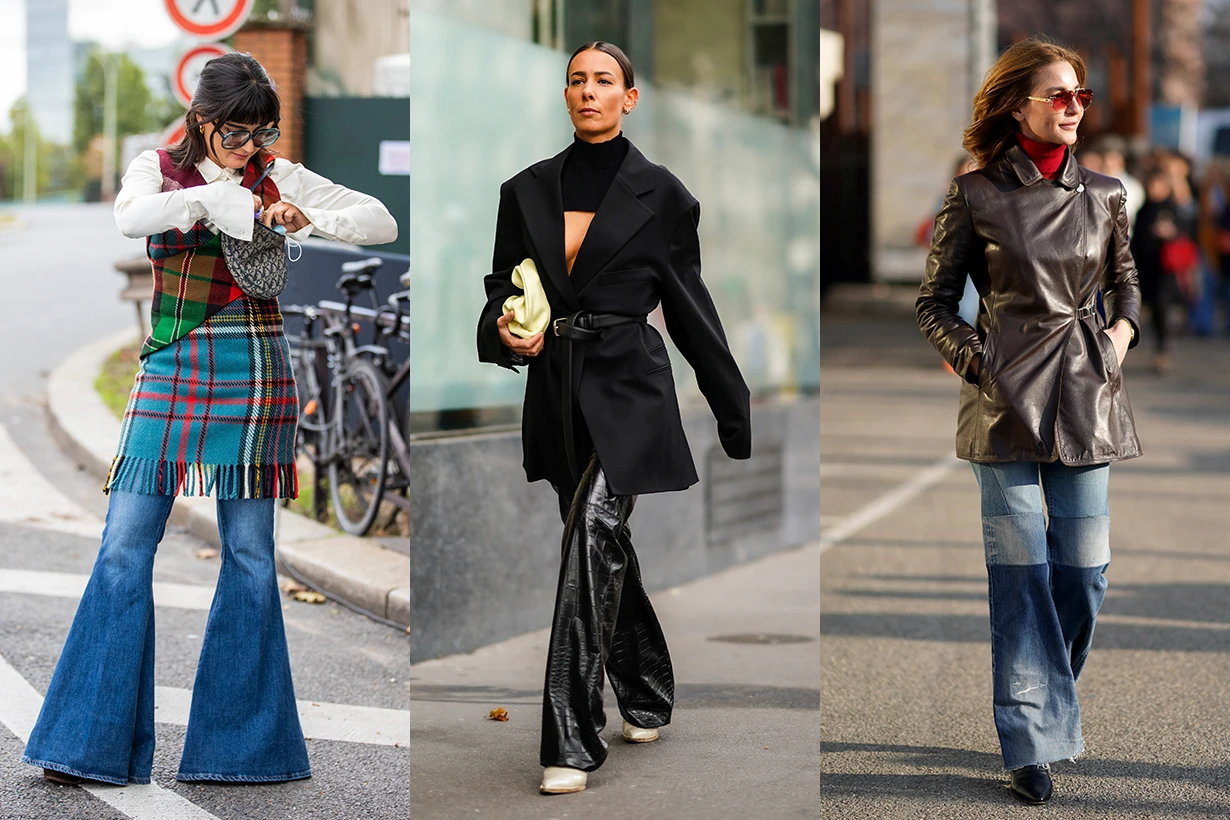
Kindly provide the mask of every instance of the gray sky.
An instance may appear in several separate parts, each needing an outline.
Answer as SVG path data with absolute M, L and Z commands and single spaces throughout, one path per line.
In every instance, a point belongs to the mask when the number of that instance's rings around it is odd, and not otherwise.
M 113 50 L 129 47 L 157 47 L 175 41 L 181 34 L 171 21 L 165 10 L 164 0 L 69 0 L 69 35 L 72 40 L 93 40 Z M 8 130 L 8 112 L 13 102 L 26 91 L 26 62 L 25 3 L 39 0 L 0 0 L 0 130 Z

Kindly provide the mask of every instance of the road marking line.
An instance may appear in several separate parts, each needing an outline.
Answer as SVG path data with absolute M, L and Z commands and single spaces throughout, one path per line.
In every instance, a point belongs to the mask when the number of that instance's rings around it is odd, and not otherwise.
M 0 424 L 0 521 L 97 539 L 101 536 L 103 522 L 68 499 L 46 479 L 16 445 L 5 427 Z
M 0 592 L 41 595 L 47 596 L 80 599 L 86 587 L 90 575 L 71 573 L 7 569 L 0 569 Z M 154 582 L 153 589 L 155 606 L 204 611 L 209 610 L 214 592 L 213 587 L 165 582 Z
M 961 462 L 953 456 L 948 456 L 919 472 L 903 483 L 846 517 L 838 524 L 822 533 L 818 543 L 821 554 L 844 541 L 869 525 L 885 517 L 941 481 Z
M 1158 628 L 1206 629 L 1211 630 L 1226 631 L 1230 630 L 1230 624 L 1206 621 L 1199 621 L 1140 616 L 1121 615 L 1106 613 L 1099 613 L 1096 622 L 1129 626 L 1144 626 Z
M 408 710 L 367 707 L 318 701 L 298 700 L 297 705 L 304 735 L 315 740 L 331 740 L 365 744 L 408 747 L 410 714 Z M 187 725 L 191 700 L 191 690 L 168 687 L 156 687 L 157 722 L 175 725 Z
M 134 820 L 219 820 L 219 818 L 173 792 L 152 783 L 147 785 L 109 786 L 81 786 L 85 791 Z M 27 742 L 44 698 L 0 655 L 0 722 L 23 742 Z

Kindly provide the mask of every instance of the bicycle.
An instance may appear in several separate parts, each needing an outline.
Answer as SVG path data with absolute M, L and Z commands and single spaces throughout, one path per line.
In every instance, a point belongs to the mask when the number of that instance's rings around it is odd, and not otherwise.
M 328 475 L 333 509 L 344 532 L 362 536 L 370 529 L 378 513 L 385 486 L 388 455 L 387 427 L 389 414 L 382 378 L 356 363 L 368 361 L 359 357 L 387 350 L 358 344 L 359 325 L 354 318 L 374 320 L 381 310 L 372 295 L 372 310 L 353 305 L 360 291 L 374 294 L 374 274 L 383 263 L 379 258 L 344 263 L 337 287 L 345 296 L 345 303 L 322 301 L 315 306 L 286 306 L 282 314 L 304 318 L 300 335 L 291 342 L 291 358 L 300 398 L 300 409 L 297 446 L 314 464 L 313 514 L 318 520 L 324 517 L 323 476 Z

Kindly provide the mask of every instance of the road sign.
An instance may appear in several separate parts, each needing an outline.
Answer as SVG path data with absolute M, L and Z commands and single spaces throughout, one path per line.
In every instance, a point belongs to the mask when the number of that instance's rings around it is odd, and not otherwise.
M 186 107 L 190 106 L 200 74 L 206 62 L 233 50 L 221 43 L 211 43 L 194 47 L 183 54 L 176 65 L 172 80 L 172 89 L 178 101 Z
M 165 0 L 166 9 L 173 22 L 182 30 L 197 38 L 213 40 L 223 39 L 238 30 L 250 14 L 255 0 Z
M 158 138 L 159 147 L 168 148 L 178 143 L 185 133 L 185 124 L 182 118 L 180 120 L 167 127 Z

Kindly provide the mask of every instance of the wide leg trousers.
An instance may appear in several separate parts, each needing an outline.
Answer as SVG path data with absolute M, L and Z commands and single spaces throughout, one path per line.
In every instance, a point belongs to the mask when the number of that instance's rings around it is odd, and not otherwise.
M 1105 573 L 1110 560 L 1108 490 L 1109 465 L 1070 467 L 1060 463 L 1017 462 L 994 464 L 972 463 L 981 491 L 983 537 L 989 584 L 994 717 L 1006 769 L 1076 757 L 1084 748 L 1076 686 L 1092 645 L 1095 622 L 1107 588 Z
M 664 635 L 644 589 L 627 522 L 634 505 L 635 496 L 612 496 L 596 452 L 591 458 L 574 493 L 557 487 L 564 524 L 563 551 L 545 676 L 540 759 L 543 766 L 565 766 L 592 772 L 604 762 L 608 749 L 601 735 L 606 725 L 602 697 L 604 670 L 625 720 L 644 729 L 668 724 L 675 699 L 673 673 Z
M 171 496 L 142 494 L 112 489 L 99 553 L 22 758 L 29 764 L 117 785 L 149 783 L 155 752 L 155 608 L 152 590 L 154 557 L 175 499 Z M 203 638 L 178 776 L 183 781 L 269 782 L 310 777 L 310 767 L 295 698 L 275 570 L 273 530 L 275 503 L 272 499 L 218 499 L 217 512 L 221 545 L 221 567 Z

